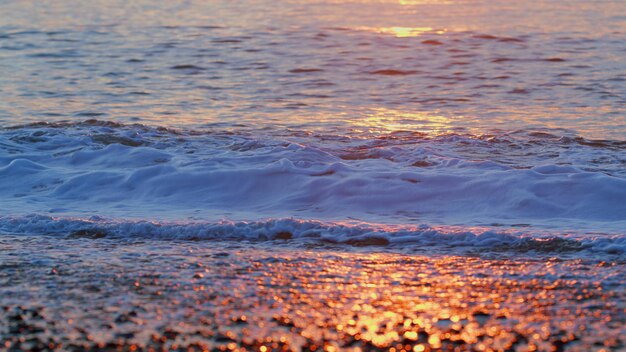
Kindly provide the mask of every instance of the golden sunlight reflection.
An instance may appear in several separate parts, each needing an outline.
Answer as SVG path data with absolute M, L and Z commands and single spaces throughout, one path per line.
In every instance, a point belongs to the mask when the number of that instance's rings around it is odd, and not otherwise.
M 399 0 L 399 4 L 402 5 L 413 5 L 432 4 L 450 4 L 454 2 L 450 0 Z
M 352 253 L 312 253 L 300 257 L 289 254 L 276 256 L 269 262 L 259 260 L 238 275 L 256 277 L 255 287 L 248 284 L 238 287 L 243 298 L 256 300 L 250 324 L 264 327 L 246 330 L 251 336 L 269 331 L 276 332 L 261 340 L 269 350 L 323 350 L 327 351 L 384 349 L 389 351 L 480 350 L 550 350 L 557 340 L 562 345 L 581 340 L 579 326 L 570 323 L 573 317 L 605 321 L 616 310 L 608 308 L 611 298 L 596 281 L 566 280 L 548 280 L 541 277 L 566 269 L 575 271 L 579 263 L 550 261 L 536 263 L 448 256 L 439 258 L 411 257 L 373 253 L 356 256 Z M 562 302 L 589 301 L 604 307 L 600 315 L 592 311 Z M 268 310 L 264 301 L 268 296 L 274 303 Z M 263 314 L 272 314 L 271 323 L 264 322 Z M 229 312 L 235 317 L 241 313 Z M 612 333 L 610 328 L 603 333 Z
M 615 262 L 590 263 L 578 260 L 546 259 L 488 259 L 477 256 L 429 255 L 406 255 L 325 247 L 324 251 L 288 248 L 274 243 L 257 247 L 197 241 L 165 247 L 165 255 L 154 255 L 154 244 L 146 242 L 102 252 L 102 244 L 83 240 L 71 243 L 72 248 L 95 254 L 79 261 L 68 255 L 66 243 L 45 253 L 62 261 L 59 272 L 71 272 L 79 266 L 83 273 L 77 278 L 50 274 L 48 266 L 31 266 L 8 272 L 7 287 L 14 289 L 25 285 L 16 277 L 25 273 L 36 277 L 30 292 L 42 292 L 53 283 L 59 295 L 88 297 L 94 309 L 85 311 L 85 300 L 67 300 L 65 305 L 52 305 L 37 313 L 36 325 L 27 325 L 21 320 L 9 319 L 10 329 L 36 328 L 44 331 L 46 344 L 76 350 L 106 350 L 283 351 L 481 351 L 511 350 L 524 351 L 559 351 L 571 346 L 581 351 L 620 349 L 623 332 L 623 303 L 623 265 Z M 26 346 L 17 337 L 0 342 L 8 350 L 19 350 Z M 0 309 L 0 321 L 6 321 L 12 310 Z M 139 262 L 127 259 L 143 256 L 150 254 L 150 260 Z M 107 292 L 115 292 L 125 299 L 112 301 Z M 80 343 L 76 344 L 76 336 L 90 336 Z M 58 321 L 58 316 L 66 317 L 67 324 Z
M 448 31 L 445 29 L 436 29 L 432 27 L 402 27 L 397 26 L 393 27 L 357 27 L 356 30 L 368 31 L 377 33 L 386 34 L 392 35 L 399 38 L 408 37 L 414 37 L 419 36 L 425 34 L 443 34 Z
M 368 134 L 387 134 L 395 132 L 404 131 L 427 133 L 434 136 L 448 133 L 452 127 L 452 120 L 445 116 L 436 114 L 421 112 L 410 112 L 380 108 L 372 109 L 370 114 L 362 119 L 354 121 L 355 127 Z

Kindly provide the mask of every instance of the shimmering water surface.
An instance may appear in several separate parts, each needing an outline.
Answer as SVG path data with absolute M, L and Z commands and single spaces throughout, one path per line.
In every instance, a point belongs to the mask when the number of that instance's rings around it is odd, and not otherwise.
M 247 231 L 262 225 L 275 230 L 273 219 L 288 219 L 279 230 L 310 238 L 303 228 L 322 227 L 322 235 L 343 241 L 366 228 L 392 242 L 406 230 L 420 243 L 425 228 L 436 233 L 468 232 L 473 236 L 494 232 L 498 236 L 583 236 L 581 241 L 609 241 L 602 251 L 623 253 L 626 241 L 626 61 L 626 4 L 622 1 L 432 1 L 181 1 L 162 4 L 146 1 L 2 2 L 0 18 L 0 199 L 7 209 L 0 219 L 0 228 L 6 233 L 21 233 L 44 227 L 52 233 L 80 230 L 88 223 L 112 233 L 121 233 L 115 222 L 136 230 L 140 223 L 176 222 L 181 227 L 164 236 L 189 236 L 190 231 L 200 231 L 200 238 L 214 237 L 214 226 L 236 226 L 229 221 L 249 222 L 238 233 L 245 238 L 257 238 L 260 233 Z
M 1 66 L 0 121 L 4 126 L 38 121 L 98 119 L 172 126 L 218 126 L 230 129 L 283 128 L 346 132 L 353 129 L 406 129 L 430 132 L 467 131 L 480 134 L 531 128 L 559 128 L 559 134 L 577 134 L 589 138 L 624 140 L 626 132 L 625 109 L 626 6 L 623 1 L 471 1 L 467 0 L 431 1 L 178 1 L 159 4 L 148 1 L 39 2 L 29 1 L 3 2 L 0 17 L 0 50 Z

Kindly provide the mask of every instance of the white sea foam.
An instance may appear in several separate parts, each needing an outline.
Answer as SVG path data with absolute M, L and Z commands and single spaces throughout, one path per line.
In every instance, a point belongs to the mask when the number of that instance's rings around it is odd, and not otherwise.
M 245 222 L 222 221 L 218 222 L 155 222 L 117 219 L 113 220 L 96 217 L 82 219 L 78 218 L 56 218 L 38 215 L 19 217 L 0 217 L 0 233 L 16 235 L 40 235 L 57 236 L 63 238 L 117 238 L 127 240 L 147 239 L 166 240 L 219 241 L 290 241 L 290 243 L 311 243 L 358 246 L 373 246 L 393 248 L 405 250 L 437 250 L 449 253 L 461 253 L 470 250 L 490 251 L 561 253 L 583 253 L 622 256 L 626 255 L 626 235 L 608 235 L 580 236 L 563 234 L 559 235 L 500 230 L 491 230 L 484 228 L 442 227 L 433 228 L 427 225 L 412 226 L 400 225 L 361 224 L 352 222 L 338 223 L 289 219 L 272 219 L 263 221 Z
M 486 138 L 468 135 L 421 137 L 396 135 L 392 138 L 364 138 L 346 134 L 329 140 L 315 136 L 302 137 L 299 133 L 250 136 L 216 131 L 174 131 L 137 125 L 128 126 L 90 120 L 85 123 L 53 125 L 40 124 L 2 130 L 0 134 L 0 197 L 4 216 L 21 217 L 31 214 L 47 214 L 57 217 L 82 217 L 97 216 L 142 220 L 216 221 L 222 219 L 238 221 L 264 221 L 269 218 L 291 218 L 327 222 L 353 220 L 370 223 L 478 226 L 490 226 L 579 233 L 592 232 L 623 234 L 626 227 L 626 181 L 623 168 L 623 144 L 607 141 L 600 143 L 565 138 L 535 139 L 530 132 Z M 519 147 L 527 146 L 522 156 Z

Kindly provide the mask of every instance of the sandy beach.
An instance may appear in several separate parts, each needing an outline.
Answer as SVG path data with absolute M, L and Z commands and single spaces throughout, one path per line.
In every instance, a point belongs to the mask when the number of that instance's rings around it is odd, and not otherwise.
M 616 351 L 625 349 L 626 319 L 625 263 L 621 261 L 594 261 L 537 255 L 528 260 L 523 253 L 488 253 L 482 256 L 408 255 L 384 252 L 384 248 L 370 248 L 366 251 L 348 246 L 307 248 L 284 241 L 251 242 L 145 241 L 128 241 L 116 239 L 62 239 L 44 236 L 4 236 L 0 241 L 0 346 L 9 351 L 27 350 L 220 351 L 271 351 L 275 350 L 316 351 L 360 350 L 411 351 L 455 350 L 466 351 Z

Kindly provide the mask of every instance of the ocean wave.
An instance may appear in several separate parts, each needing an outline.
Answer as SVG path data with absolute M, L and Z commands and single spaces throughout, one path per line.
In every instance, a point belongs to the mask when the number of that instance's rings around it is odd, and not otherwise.
M 583 236 L 549 233 L 536 233 L 516 231 L 495 231 L 484 228 L 432 227 L 423 224 L 418 226 L 370 224 L 351 222 L 339 223 L 292 219 L 268 219 L 263 221 L 175 222 L 142 221 L 117 219 L 113 220 L 100 217 L 82 218 L 58 218 L 42 215 L 33 214 L 20 217 L 0 217 L 0 233 L 7 235 L 42 235 L 53 236 L 63 239 L 100 239 L 210 241 L 274 241 L 296 245 L 310 244 L 358 247 L 371 246 L 391 249 L 440 251 L 449 254 L 459 254 L 474 251 L 494 253 L 500 252 L 562 254 L 604 254 L 622 256 L 626 255 L 626 236 L 601 234 Z
M 179 130 L 141 125 L 125 125 L 106 121 L 88 120 L 77 123 L 34 124 L 0 130 L 0 199 L 6 205 L 5 216 L 44 213 L 56 216 L 83 216 L 91 214 L 151 219 L 156 218 L 174 219 L 179 218 L 252 220 L 291 217 L 328 221 L 358 219 L 368 222 L 477 226 L 499 224 L 512 227 L 523 223 L 537 228 L 622 233 L 626 227 L 626 178 L 623 174 L 623 152 L 617 143 L 574 143 L 576 139 L 565 141 L 553 132 L 520 131 L 494 136 L 458 135 L 416 135 L 397 132 L 384 139 L 335 134 L 333 139 L 292 131 L 288 133 L 273 131 L 262 134 L 213 129 Z

